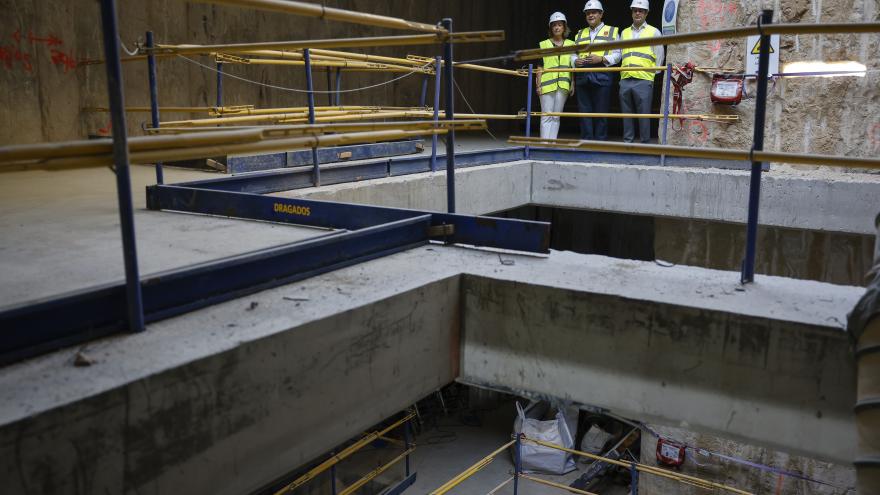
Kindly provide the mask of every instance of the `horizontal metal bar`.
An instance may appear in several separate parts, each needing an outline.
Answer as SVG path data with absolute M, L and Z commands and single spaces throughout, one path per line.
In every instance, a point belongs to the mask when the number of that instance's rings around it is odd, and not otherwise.
M 311 239 L 142 277 L 141 282 L 144 305 L 145 321 L 151 322 L 368 260 L 427 243 L 430 215 L 414 215 L 397 221 L 361 229 L 355 232 L 338 232 Z M 123 331 L 126 327 L 125 284 L 120 282 L 8 308 L 0 309 L 0 326 L 3 330 L 3 337 L 0 341 L 0 363 L 10 362 L 97 337 Z
M 621 143 L 585 140 L 565 139 L 548 139 L 533 137 L 513 136 L 507 141 L 512 144 L 540 146 L 599 151 L 621 152 L 651 155 L 660 155 L 715 159 L 722 160 L 777 162 L 827 166 L 873 168 L 880 168 L 880 159 L 829 155 L 818 155 L 763 151 L 755 151 L 731 149 L 711 148 L 695 148 L 683 146 L 626 143 Z
M 407 140 L 338 147 L 322 148 L 317 151 L 318 161 L 322 164 L 371 159 L 419 153 L 423 148 L 423 140 Z M 313 159 L 312 151 L 294 151 L 288 152 L 243 156 L 232 156 L 227 158 L 226 173 L 236 174 L 241 173 L 310 165 Z
M 157 54 L 173 54 L 182 55 L 222 53 L 237 53 L 255 50 L 290 50 L 310 48 L 328 49 L 333 48 L 357 48 L 395 46 L 407 46 L 440 44 L 448 40 L 453 43 L 491 42 L 504 40 L 504 31 L 496 30 L 493 31 L 457 32 L 449 36 L 443 35 L 427 34 L 354 38 L 307 40 L 207 45 L 158 45 L 152 51 Z
M 247 193 L 201 189 L 177 186 L 156 185 L 147 187 L 147 204 L 150 209 L 170 210 L 329 228 L 354 230 L 427 214 L 431 216 L 431 225 L 454 225 L 454 234 L 439 240 L 451 243 L 507 249 L 538 253 L 549 252 L 549 223 L 429 212 L 414 210 L 294 198 L 286 198 Z
M 442 27 L 435 25 L 405 20 L 400 18 L 391 17 L 368 13 L 347 10 L 330 7 L 320 4 L 289 0 L 191 0 L 196 2 L 228 5 L 253 9 L 322 19 L 370 26 L 440 33 L 446 33 Z
M 755 26 L 746 26 L 708 31 L 685 33 L 664 36 L 658 41 L 665 45 L 674 45 L 713 40 L 733 38 L 743 38 L 754 35 L 791 34 L 826 34 L 871 33 L 880 32 L 880 23 L 838 23 L 804 24 L 766 24 L 761 27 Z M 572 45 L 545 49 L 531 49 L 515 51 L 511 56 L 499 58 L 512 58 L 518 61 L 538 59 L 547 56 L 585 51 L 583 45 Z M 601 51 L 642 46 L 646 44 L 645 39 L 631 39 L 614 41 L 592 45 L 592 51 Z

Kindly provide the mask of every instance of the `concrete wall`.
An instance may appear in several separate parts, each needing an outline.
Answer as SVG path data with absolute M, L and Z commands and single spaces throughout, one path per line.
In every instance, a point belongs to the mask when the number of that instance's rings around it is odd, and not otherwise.
M 811 458 L 793 455 L 746 443 L 738 442 L 711 435 L 668 426 L 650 425 L 652 430 L 666 438 L 671 438 L 700 449 L 753 462 L 826 482 L 834 486 L 814 483 L 788 476 L 783 477 L 775 473 L 761 470 L 715 457 L 702 456 L 689 449 L 687 459 L 680 469 L 681 473 L 726 484 L 754 493 L 797 495 L 842 494 L 846 488 L 855 487 L 855 470 L 849 466 L 825 462 Z M 706 490 L 657 476 L 642 474 L 639 479 L 639 493 L 645 495 L 676 493 L 683 495 L 705 494 Z M 641 462 L 650 465 L 657 465 L 656 454 L 657 438 L 644 432 L 641 437 Z
M 842 463 L 852 460 L 856 443 L 851 409 L 855 399 L 853 363 L 845 333 L 833 325 L 807 325 L 703 309 L 699 307 L 684 307 L 644 300 L 636 289 L 622 297 L 466 276 L 464 283 L 464 329 L 461 379 L 467 383 L 497 385 L 512 391 L 537 393 L 606 408 L 624 416 L 643 420 L 664 417 L 696 430 L 707 431 L 730 438 L 761 438 L 764 445 Z M 691 279 L 686 284 L 701 285 L 697 279 Z M 682 284 L 676 289 L 687 292 Z
M 765 149 L 789 152 L 873 157 L 880 153 L 880 117 L 877 110 L 880 103 L 880 73 L 874 71 L 865 77 L 805 78 L 784 78 L 771 85 L 768 101 Z M 832 23 L 877 22 L 880 18 L 880 4 L 875 0 L 765 0 L 761 2 L 742 0 L 691 0 L 680 3 L 677 30 L 681 32 L 694 32 L 753 24 L 761 8 L 775 9 L 774 22 L 795 23 Z M 739 123 L 728 125 L 688 121 L 683 129 L 670 132 L 670 144 L 747 149 L 752 142 L 755 99 L 744 100 L 737 108 L 711 104 L 709 94 L 712 78 L 696 73 L 693 83 L 685 88 L 684 113 L 732 113 L 741 116 Z M 798 61 L 859 61 L 875 71 L 880 39 L 876 34 L 842 34 L 838 35 L 789 35 L 781 37 L 780 70 L 787 63 Z M 670 46 L 667 53 L 668 62 L 680 64 L 690 61 L 701 67 L 725 67 L 741 71 L 745 69 L 746 40 L 742 38 Z M 750 81 L 747 92 L 754 96 L 756 84 Z
M 83 111 L 85 107 L 108 106 L 104 65 L 78 65 L 80 61 L 104 58 L 98 1 L 86 0 L 0 0 L 0 10 L 7 20 L 0 29 L 0 145 L 85 138 L 89 134 L 109 134 L 109 115 Z M 183 43 L 204 44 L 412 34 L 407 32 L 253 11 L 232 7 L 172 0 L 118 0 L 121 41 L 132 51 L 148 29 L 154 31 L 158 43 Z M 453 16 L 456 31 L 494 29 L 507 30 L 510 41 L 456 47 L 455 59 L 470 59 L 506 53 L 525 44 L 529 46 L 546 33 L 543 22 L 536 22 L 523 12 L 535 11 L 543 19 L 546 2 L 523 0 L 507 1 L 503 9 L 488 1 L 445 0 L 433 2 L 337 0 L 326 5 L 431 23 Z M 159 96 L 162 106 L 213 106 L 215 102 L 215 73 L 182 59 L 166 59 L 159 62 Z M 510 113 L 521 107 L 526 93 L 525 78 L 460 71 L 455 79 L 477 112 Z M 224 78 L 224 105 L 252 104 L 260 107 L 305 106 L 307 98 L 300 94 Z M 422 78 L 415 76 L 368 91 L 343 94 L 342 104 L 399 105 L 418 105 Z M 281 87 L 306 88 L 303 69 L 262 66 L 226 66 L 227 73 Z M 125 97 L 128 106 L 149 105 L 146 62 L 124 63 Z M 343 90 L 382 83 L 400 75 L 345 73 Z M 430 56 L 440 54 L 440 47 L 368 48 L 367 52 L 400 57 L 411 54 Z M 140 123 L 149 120 L 149 113 L 128 114 L 129 133 L 139 133 Z M 316 90 L 327 90 L 325 72 L 315 72 Z M 198 114 L 162 113 L 163 120 L 195 118 Z M 200 63 L 215 66 L 210 57 L 189 57 Z M 326 95 L 318 96 L 317 104 L 327 104 Z M 467 108 L 460 97 L 456 103 L 459 110 Z
M 170 369 L 157 369 L 158 363 L 199 354 L 206 336 L 219 343 L 238 331 L 253 336 L 259 328 L 284 324 L 278 313 L 310 313 L 298 303 L 283 300 L 280 306 L 235 311 L 251 322 L 229 323 L 235 319 L 203 320 L 189 314 L 187 328 L 199 328 L 178 351 L 169 347 L 175 336 L 162 336 L 162 324 L 155 324 L 128 347 L 94 344 L 90 352 L 98 362 L 87 368 L 76 368 L 68 361 L 57 362 L 58 386 L 69 380 L 80 382 L 75 389 L 122 379 L 123 385 L 39 413 L 33 412 L 18 422 L 8 422 L 8 410 L 22 407 L 36 409 L 49 389 L 21 382 L 15 403 L 5 403 L 0 431 L 0 472 L 4 493 L 248 493 L 306 463 L 376 423 L 390 417 L 458 376 L 458 277 L 440 280 L 394 297 L 338 313 L 333 316 L 251 340 L 239 340 L 222 350 Z M 151 355 L 141 369 L 131 364 Z M 244 309 L 247 303 L 239 301 L 226 304 Z M 125 378 L 150 368 L 146 376 Z

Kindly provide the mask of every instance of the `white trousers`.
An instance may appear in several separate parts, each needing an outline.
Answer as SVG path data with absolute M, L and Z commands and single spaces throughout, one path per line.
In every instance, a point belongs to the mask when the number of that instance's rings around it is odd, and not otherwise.
M 562 112 L 569 94 L 568 90 L 559 88 L 555 91 L 541 95 L 540 98 L 542 112 Z M 560 126 L 560 117 L 546 116 L 542 116 L 541 120 L 540 137 L 553 139 L 557 138 Z

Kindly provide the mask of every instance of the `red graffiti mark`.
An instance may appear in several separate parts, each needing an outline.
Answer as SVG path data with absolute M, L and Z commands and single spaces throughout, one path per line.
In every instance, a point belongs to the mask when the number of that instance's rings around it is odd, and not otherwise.
M 880 151 L 880 121 L 872 125 L 869 130 L 867 134 L 870 142 L 872 151 Z
M 32 43 L 44 43 L 45 45 L 50 47 L 55 46 L 59 46 L 63 44 L 63 41 L 59 39 L 52 35 L 50 35 L 47 37 L 35 37 L 31 31 L 28 35 L 28 40 Z
M 101 128 L 97 129 L 97 133 L 100 135 L 104 136 L 108 136 L 111 134 L 112 126 L 112 121 L 108 122 L 106 126 Z
M 33 67 L 30 54 L 22 51 L 18 48 L 10 46 L 0 46 L 0 60 L 7 69 L 13 69 L 15 62 L 18 62 L 22 70 L 29 73 L 33 71 Z
M 16 41 L 16 43 L 20 43 L 21 41 L 21 35 L 20 30 L 16 30 L 12 35 L 12 39 Z
M 60 51 L 56 49 L 51 49 L 51 55 L 52 63 L 57 66 L 64 66 L 64 73 L 66 73 L 70 70 L 76 68 L 78 64 L 74 58 L 70 55 Z

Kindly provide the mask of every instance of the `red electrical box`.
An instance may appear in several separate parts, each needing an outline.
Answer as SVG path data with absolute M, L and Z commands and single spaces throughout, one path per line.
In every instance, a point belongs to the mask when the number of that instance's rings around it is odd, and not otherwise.
M 740 75 L 731 75 L 715 74 L 713 76 L 711 90 L 711 102 L 717 104 L 736 105 L 741 102 L 743 95 L 743 90 L 744 78 Z
M 677 442 L 668 439 L 660 438 L 657 443 L 656 454 L 657 462 L 662 465 L 670 467 L 678 468 L 684 463 L 686 455 L 686 446 Z

